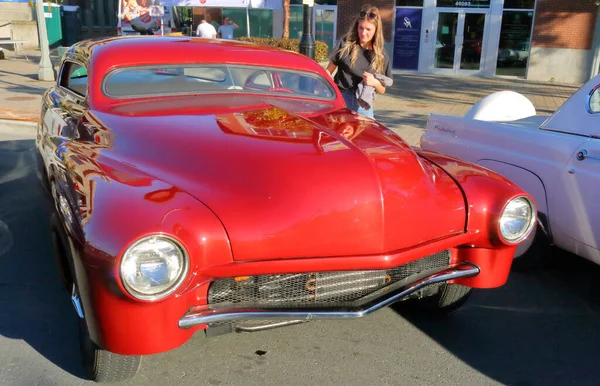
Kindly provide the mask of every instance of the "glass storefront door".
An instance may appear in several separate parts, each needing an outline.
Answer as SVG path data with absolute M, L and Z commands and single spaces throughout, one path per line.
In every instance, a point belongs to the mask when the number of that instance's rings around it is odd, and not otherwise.
M 314 23 L 313 30 L 315 35 L 314 37 L 316 41 L 321 41 L 327 44 L 329 52 L 330 54 L 336 43 L 336 21 L 337 19 L 336 6 L 320 5 L 314 4 L 313 23 Z
M 439 72 L 451 73 L 464 72 L 477 72 L 481 71 L 481 63 L 484 41 L 484 33 L 488 14 L 474 11 L 456 10 L 447 10 L 449 11 L 438 12 L 437 23 L 437 29 L 434 56 L 434 68 Z

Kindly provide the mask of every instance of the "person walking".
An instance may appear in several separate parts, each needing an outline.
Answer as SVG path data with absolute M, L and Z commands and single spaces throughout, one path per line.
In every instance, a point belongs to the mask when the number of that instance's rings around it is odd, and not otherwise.
M 383 28 L 378 8 L 369 4 L 365 4 L 349 29 L 335 47 L 326 70 L 331 75 L 335 72 L 334 81 L 341 92 L 348 108 L 368 117 L 374 118 L 374 110 L 372 104 L 375 95 L 385 93 L 386 87 L 393 84 L 389 57 L 384 48 Z M 362 94 L 368 94 L 371 92 L 366 103 L 360 99 Z
M 235 23 L 228 17 L 226 16 L 224 19 L 224 24 L 218 27 L 218 37 L 223 39 L 227 39 L 229 40 L 233 39 L 233 34 L 235 29 L 239 28 L 239 26 Z
M 207 22 L 205 18 L 201 18 L 198 27 L 197 26 L 196 36 L 204 38 L 209 38 L 213 39 L 217 37 L 217 32 L 216 30 L 211 24 Z

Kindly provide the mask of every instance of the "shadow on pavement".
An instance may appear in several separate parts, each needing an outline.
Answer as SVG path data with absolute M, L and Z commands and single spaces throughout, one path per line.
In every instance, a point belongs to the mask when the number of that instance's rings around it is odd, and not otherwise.
M 600 300 L 598 296 L 600 267 L 590 262 L 564 252 L 559 252 L 557 259 L 551 261 L 535 273 L 512 272 L 507 284 L 500 288 L 488 290 L 477 290 L 464 306 L 442 320 L 435 320 L 396 305 L 395 310 L 458 358 L 479 372 L 501 383 L 511 385 L 533 385 L 568 384 L 585 385 L 598 384 L 600 352 Z
M 10 340 L 23 341 L 53 364 L 78 377 L 83 377 L 83 371 L 80 367 L 76 317 L 67 292 L 64 290 L 54 263 L 49 230 L 49 205 L 37 180 L 34 153 L 35 144 L 33 140 L 9 140 L 0 142 L 0 311 L 0 336 L 8 338 L 10 344 L 19 344 Z M 27 374 L 23 374 L 20 380 L 26 384 Z M 25 358 L 23 360 L 35 362 L 34 358 Z

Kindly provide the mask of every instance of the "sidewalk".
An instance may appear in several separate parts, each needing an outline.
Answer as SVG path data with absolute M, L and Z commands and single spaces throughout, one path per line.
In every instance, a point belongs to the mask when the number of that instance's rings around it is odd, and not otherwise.
M 461 116 L 477 101 L 495 91 L 510 90 L 521 93 L 531 100 L 539 114 L 548 114 L 553 112 L 581 86 L 530 81 L 519 79 L 490 79 L 478 77 L 458 77 L 427 74 L 394 72 L 394 85 L 383 95 L 378 95 L 375 105 L 375 118 L 396 132 L 411 145 L 417 145 L 426 125 L 428 115 L 432 113 Z M 28 62 L 21 54 L 15 59 L 10 51 L 5 51 L 8 59 L 0 60 L 0 120 L 14 120 L 28 122 L 39 122 L 41 95 L 52 83 L 37 80 L 40 56 L 39 51 L 27 51 Z M 59 59 L 55 51 L 51 51 L 51 60 L 58 65 Z

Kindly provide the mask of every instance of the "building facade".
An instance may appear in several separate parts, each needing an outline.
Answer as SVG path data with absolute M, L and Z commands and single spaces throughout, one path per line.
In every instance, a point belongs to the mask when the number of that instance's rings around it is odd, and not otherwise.
M 581 83 L 589 79 L 596 54 L 598 6 L 594 0 L 396 0 L 371 0 L 381 11 L 387 50 L 392 58 L 394 68 L 400 70 L 445 74 L 518 77 L 534 80 L 573 83 Z M 341 36 L 352 22 L 363 3 L 356 0 L 337 0 L 337 35 Z

